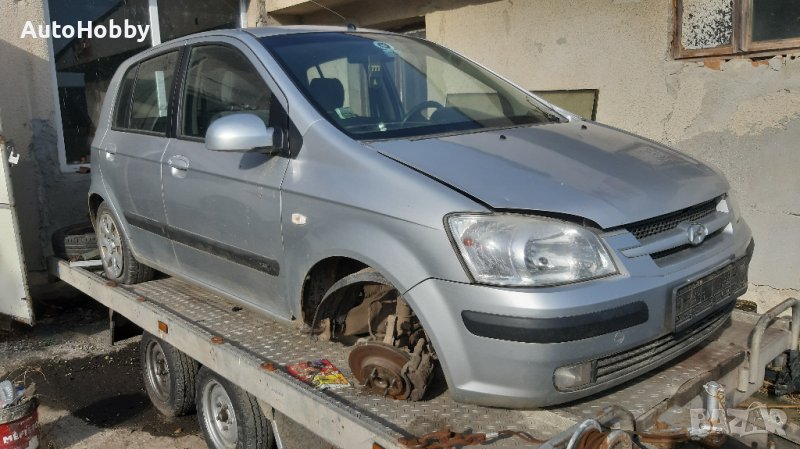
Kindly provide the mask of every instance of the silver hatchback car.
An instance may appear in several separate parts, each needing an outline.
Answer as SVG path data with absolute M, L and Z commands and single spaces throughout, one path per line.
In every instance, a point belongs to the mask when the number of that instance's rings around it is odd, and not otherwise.
M 107 277 L 126 284 L 151 280 L 155 270 L 185 278 L 277 319 L 300 323 L 311 332 L 352 346 L 349 370 L 362 385 L 398 399 L 421 399 L 438 363 L 456 400 L 501 407 L 538 407 L 577 399 L 629 380 L 691 349 L 727 323 L 736 297 L 746 291 L 748 265 L 753 249 L 751 231 L 739 214 L 725 177 L 702 163 L 652 141 L 572 115 L 549 104 L 476 63 L 434 43 L 392 33 L 320 27 L 291 27 L 215 31 L 178 39 L 153 48 L 125 62 L 111 81 L 93 146 L 90 206 Z

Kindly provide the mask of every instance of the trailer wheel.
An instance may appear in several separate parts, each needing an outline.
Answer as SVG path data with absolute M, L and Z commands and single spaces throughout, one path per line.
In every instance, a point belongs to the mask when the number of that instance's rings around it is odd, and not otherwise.
M 203 431 L 207 445 L 211 449 L 271 449 L 275 447 L 275 442 L 270 421 L 264 416 L 256 398 L 215 373 L 206 367 L 202 367 L 199 372 L 196 392 L 199 424 Z
M 98 208 L 95 226 L 99 251 L 105 273 L 108 279 L 125 284 L 134 284 L 151 280 L 154 276 L 154 270 L 139 262 L 135 259 L 130 249 L 129 240 L 119 224 L 107 203 L 103 202 Z
M 198 370 L 198 365 L 196 361 L 167 343 L 145 331 L 140 342 L 140 361 L 146 391 L 153 405 L 164 415 L 170 417 L 186 415 L 195 411 L 195 380 Z

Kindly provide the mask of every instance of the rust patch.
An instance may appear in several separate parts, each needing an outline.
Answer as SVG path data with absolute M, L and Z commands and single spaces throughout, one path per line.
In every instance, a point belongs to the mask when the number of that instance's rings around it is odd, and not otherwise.
M 224 339 L 220 336 L 213 336 L 210 340 L 211 343 L 216 345 L 220 345 L 224 343 Z
M 277 370 L 277 368 L 274 363 L 269 362 L 265 362 L 260 365 L 262 369 L 269 372 L 273 372 Z
M 721 60 L 707 60 L 705 61 L 704 62 L 704 66 L 707 68 L 714 70 L 721 70 Z

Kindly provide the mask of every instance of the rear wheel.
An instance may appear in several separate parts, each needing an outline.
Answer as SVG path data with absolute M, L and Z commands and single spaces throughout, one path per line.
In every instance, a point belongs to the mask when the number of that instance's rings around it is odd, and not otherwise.
M 154 406 L 164 415 L 169 417 L 186 415 L 195 411 L 195 380 L 198 369 L 198 363 L 188 356 L 162 340 L 148 333 L 144 333 L 140 342 L 140 361 L 146 391 Z
M 254 397 L 215 373 L 206 367 L 202 367 L 198 374 L 196 396 L 199 423 L 203 431 L 207 445 L 212 449 L 271 449 L 275 447 L 275 442 L 270 421 L 264 416 L 260 406 Z
M 139 262 L 135 259 L 130 249 L 129 241 L 108 205 L 104 202 L 99 206 L 95 225 L 97 242 L 104 270 L 107 278 L 124 284 L 134 284 L 151 280 L 154 276 L 154 270 Z

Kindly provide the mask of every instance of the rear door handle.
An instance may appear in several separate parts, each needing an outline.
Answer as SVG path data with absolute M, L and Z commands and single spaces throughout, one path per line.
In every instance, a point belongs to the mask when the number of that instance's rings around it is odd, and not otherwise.
M 186 177 L 186 173 L 190 165 L 190 161 L 184 156 L 176 155 L 178 156 L 173 156 L 168 159 L 168 164 L 171 168 L 171 176 L 182 179 Z

